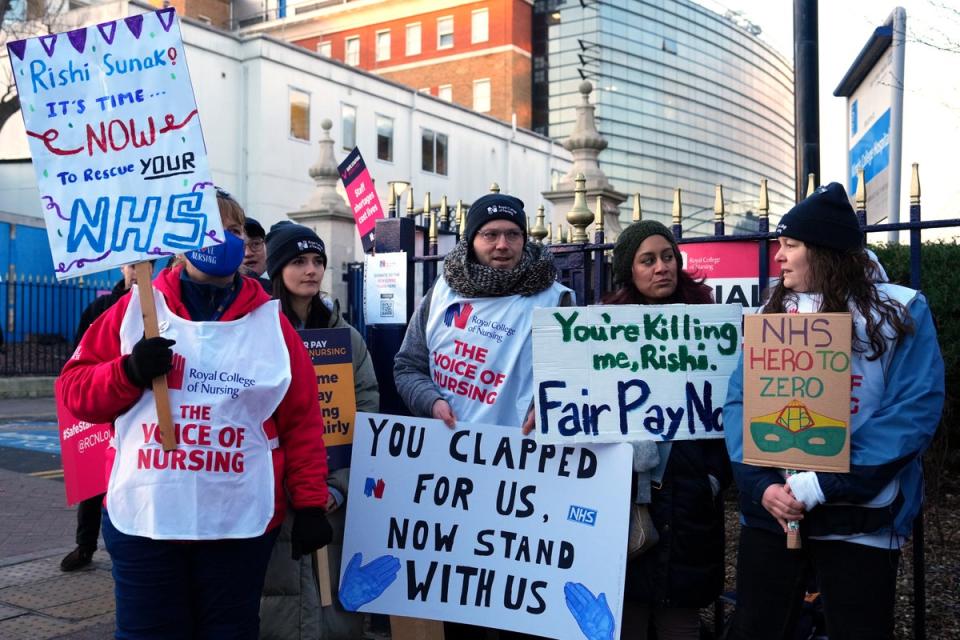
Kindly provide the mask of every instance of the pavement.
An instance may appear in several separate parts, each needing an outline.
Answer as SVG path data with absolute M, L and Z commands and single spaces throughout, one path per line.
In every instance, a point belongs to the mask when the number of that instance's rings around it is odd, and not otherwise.
M 55 406 L 52 398 L 25 398 L 0 400 L 0 640 L 100 640 L 114 637 L 114 601 L 110 559 L 101 544 L 89 568 L 65 574 L 59 567 L 60 560 L 75 546 L 76 510 L 66 505 L 58 447 L 51 449 L 51 434 L 56 435 Z

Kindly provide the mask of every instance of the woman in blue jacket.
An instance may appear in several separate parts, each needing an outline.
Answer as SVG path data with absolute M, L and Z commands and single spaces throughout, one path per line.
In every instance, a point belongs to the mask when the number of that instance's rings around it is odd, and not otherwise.
M 863 234 L 842 185 L 835 183 L 822 187 L 787 213 L 777 228 L 780 246 L 776 258 L 783 273 L 761 312 L 766 313 L 850 312 L 853 317 L 850 473 L 802 472 L 785 479 L 780 470 L 742 464 L 743 364 L 732 375 L 723 414 L 727 445 L 740 495 L 742 525 L 737 568 L 737 603 L 731 638 L 791 638 L 809 572 L 812 567 L 822 596 L 828 635 L 833 640 L 849 638 L 893 638 L 895 587 L 900 551 L 922 506 L 923 488 L 921 457 L 938 426 L 944 397 L 944 368 L 929 307 L 920 292 L 883 282 L 880 269 L 863 248 Z M 785 540 L 788 523 L 801 521 L 802 550 L 787 550 Z

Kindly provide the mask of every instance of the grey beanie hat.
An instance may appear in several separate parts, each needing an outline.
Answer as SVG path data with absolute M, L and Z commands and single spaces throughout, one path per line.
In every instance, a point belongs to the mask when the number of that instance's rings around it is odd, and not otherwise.
M 659 222 L 651 220 L 642 220 L 627 227 L 619 236 L 613 249 L 613 260 L 612 264 L 614 285 L 622 285 L 632 281 L 632 269 L 633 261 L 637 251 L 644 240 L 653 235 L 660 235 L 667 239 L 672 246 L 676 255 L 679 271 L 683 267 L 681 254 L 673 234 L 666 226 Z

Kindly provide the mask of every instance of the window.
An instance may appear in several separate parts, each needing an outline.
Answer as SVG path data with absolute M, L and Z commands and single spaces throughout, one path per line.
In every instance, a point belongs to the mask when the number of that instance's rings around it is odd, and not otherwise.
M 360 42 L 359 37 L 351 37 L 345 39 L 345 63 L 352 66 L 358 66 L 360 63 Z
M 440 85 L 438 88 L 438 94 L 437 94 L 439 98 L 448 102 L 452 102 L 453 98 L 453 94 L 452 85 L 447 84 L 445 85 Z
M 422 170 L 428 172 L 444 175 L 448 175 L 447 159 L 448 155 L 447 140 L 447 136 L 427 129 L 422 129 Z
M 489 13 L 488 9 L 480 9 L 472 12 L 471 29 L 471 43 L 479 43 L 488 41 L 489 37 Z
M 309 125 L 310 107 L 310 94 L 305 92 L 291 87 L 289 91 L 290 136 L 290 137 L 301 140 L 309 141 L 310 137 Z
M 491 85 L 489 79 L 481 79 L 473 81 L 473 109 L 478 112 L 483 113 L 489 112 L 491 108 Z
M 377 142 L 377 156 L 379 160 L 389 161 L 393 162 L 393 119 L 385 116 L 377 115 L 376 118 Z
M 662 50 L 668 53 L 677 54 L 677 43 L 675 40 L 668 38 L 663 38 L 662 45 Z
M 452 16 L 437 18 L 437 49 L 443 49 L 452 48 L 454 45 L 454 20 Z
M 391 51 L 391 34 L 390 30 L 376 32 L 376 61 L 384 61 L 390 59 Z
M 421 54 L 421 23 L 414 23 L 406 25 L 406 35 L 405 52 L 406 56 L 413 56 Z
M 341 111 L 342 146 L 346 150 L 352 150 L 356 146 L 356 107 L 342 103 Z
M 332 56 L 332 45 L 331 41 L 325 41 L 317 44 L 317 52 L 321 55 L 328 58 Z

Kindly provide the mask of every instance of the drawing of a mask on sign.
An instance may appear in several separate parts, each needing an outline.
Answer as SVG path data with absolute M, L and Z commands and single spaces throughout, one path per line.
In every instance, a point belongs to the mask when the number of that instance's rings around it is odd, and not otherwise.
M 842 451 L 847 436 L 847 426 L 845 422 L 811 411 L 799 401 L 791 400 L 779 411 L 753 418 L 750 422 L 750 434 L 757 447 L 763 452 L 776 453 L 795 448 L 809 455 L 822 456 L 834 456 Z

